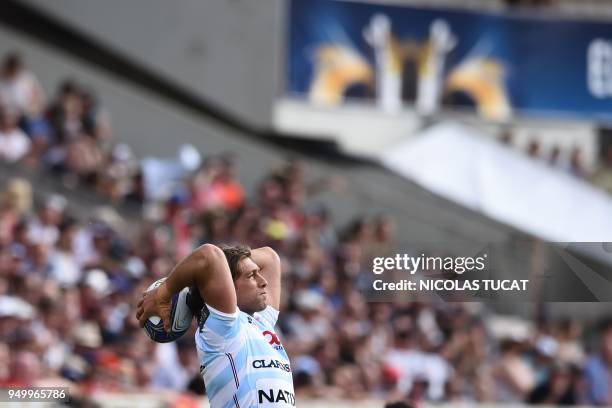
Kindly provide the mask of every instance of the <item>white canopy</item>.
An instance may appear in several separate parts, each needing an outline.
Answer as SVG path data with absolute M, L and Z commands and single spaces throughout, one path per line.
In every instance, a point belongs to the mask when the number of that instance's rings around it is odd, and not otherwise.
M 384 164 L 394 171 L 414 181 L 429 190 L 446 198 L 483 213 L 489 217 L 546 240 L 557 242 L 575 242 L 580 241 L 603 242 L 612 241 L 612 198 L 604 192 L 570 175 L 500 144 L 475 129 L 456 123 L 442 123 L 425 130 L 419 135 L 388 150 L 382 157 Z

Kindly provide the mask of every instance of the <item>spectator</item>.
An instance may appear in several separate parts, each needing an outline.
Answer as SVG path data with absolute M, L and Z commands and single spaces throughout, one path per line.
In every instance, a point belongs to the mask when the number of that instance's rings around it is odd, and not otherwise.
M 173 356 L 167 359 L 158 366 L 151 382 L 155 387 L 180 391 L 185 391 L 194 375 L 199 372 L 199 367 L 197 359 L 195 355 L 195 346 L 192 341 L 185 337 L 173 344 L 167 345 L 168 348 L 174 348 L 176 351 Z
M 584 374 L 586 382 L 586 388 L 584 398 L 584 403 L 603 406 L 608 406 L 612 405 L 612 377 L 611 373 L 612 361 L 612 321 L 605 321 L 602 325 L 600 331 L 600 351 L 592 355 L 587 359 L 584 370 Z
M 102 152 L 99 148 L 93 135 L 87 134 L 81 134 L 66 145 L 66 153 L 64 165 L 66 170 L 74 175 L 78 176 L 79 180 L 84 181 L 92 182 L 96 180 L 96 173 L 101 170 L 104 160 L 104 156 Z
M 63 221 L 59 228 L 59 236 L 57 241 L 56 248 L 50 255 L 49 260 L 49 273 L 51 278 L 57 282 L 63 287 L 71 287 L 77 284 L 81 278 L 81 271 L 72 253 L 73 249 L 74 237 L 77 230 L 77 223 L 72 220 L 68 219 Z
M 67 204 L 66 199 L 60 195 L 55 194 L 48 197 L 40 210 L 30 223 L 28 234 L 31 241 L 47 245 L 55 245 L 59 237 L 59 226 L 63 218 L 63 214 Z
M 559 164 L 560 157 L 561 153 L 561 149 L 558 145 L 554 145 L 551 150 L 549 158 L 549 162 L 548 160 L 550 166 L 558 166 Z
M 499 140 L 501 144 L 508 146 L 512 146 L 514 142 L 514 137 L 511 129 L 507 128 L 505 129 L 504 129 L 499 137 Z
M 0 159 L 9 162 L 16 162 L 24 158 L 30 148 L 31 143 L 27 136 L 17 125 L 17 117 L 15 112 L 3 107 L 0 107 Z
M 32 203 L 32 195 L 31 186 L 28 181 L 21 179 L 11 179 L 0 197 L 0 248 L 7 246 L 13 241 L 15 229 L 21 218 L 27 215 Z
M 538 141 L 534 139 L 529 142 L 527 149 L 527 155 L 532 158 L 536 159 L 540 157 L 540 145 Z
M 567 318 L 560 321 L 557 328 L 556 336 L 558 343 L 558 347 L 557 358 L 563 363 L 571 365 L 575 367 L 580 367 L 584 364 L 585 358 L 585 352 L 582 343 L 582 325 L 578 322 Z
M 576 385 L 575 374 L 571 367 L 566 365 L 557 365 L 550 374 L 549 378 L 534 389 L 530 394 L 527 400 L 529 404 L 564 405 L 574 405 L 577 403 L 576 392 Z
M 81 126 L 84 132 L 93 136 L 97 141 L 104 142 L 108 142 L 112 137 L 112 133 L 110 115 L 101 105 L 99 100 L 92 89 L 86 89 L 81 92 L 82 109 L 83 109 Z
M 15 178 L 8 181 L 6 188 L 2 193 L 1 199 L 0 199 L 2 206 L 14 212 L 15 217 L 23 217 L 29 214 L 32 207 L 32 186 L 28 180 L 20 178 Z
M 586 168 L 583 162 L 583 158 L 582 151 L 579 147 L 573 147 L 570 158 L 570 173 L 579 178 L 587 178 L 587 173 Z
M 292 314 L 287 320 L 287 327 L 294 340 L 294 347 L 299 350 L 307 350 L 311 349 L 319 342 L 324 340 L 331 332 L 331 323 L 327 315 L 325 300 L 320 294 L 311 290 L 302 290 L 294 294 L 294 301 L 298 312 Z
M 11 375 L 7 381 L 6 387 L 30 387 L 34 386 L 37 380 L 41 378 L 42 370 L 40 360 L 34 352 L 22 350 L 24 351 L 18 351 L 12 354 L 10 366 Z
M 221 159 L 221 165 L 218 174 L 212 179 L 210 187 L 210 201 L 213 206 L 217 206 L 224 209 L 230 210 L 237 210 L 243 204 L 244 198 L 244 192 L 242 187 L 235 177 L 235 164 L 234 159 L 230 156 L 226 156 Z
M 105 163 L 102 168 L 98 173 L 96 188 L 101 194 L 110 198 L 116 202 L 120 202 L 127 198 L 134 188 L 133 179 L 138 171 L 138 165 L 129 146 L 125 144 L 119 144 L 113 147 L 112 152 L 103 159 Z
M 0 75 L 0 105 L 4 105 L 9 108 L 24 115 L 28 118 L 34 120 L 39 118 L 43 111 L 44 107 L 44 95 L 40 84 L 35 75 L 26 69 L 20 55 L 14 52 L 5 56 Z
M 593 174 L 591 178 L 591 182 L 603 189 L 609 193 L 612 193 L 612 144 L 605 148 L 600 159 L 600 163 L 598 167 Z
M 496 400 L 506 402 L 523 402 L 535 386 L 535 377 L 532 370 L 523 357 L 523 345 L 519 342 L 511 339 L 507 339 L 501 342 L 500 351 L 501 355 L 492 369 L 493 376 L 496 381 L 496 385 L 497 393 Z
M 0 386 L 5 386 L 6 383 L 8 383 L 11 375 L 10 362 L 10 355 L 9 346 L 4 342 L 0 342 Z
M 67 143 L 76 138 L 82 131 L 82 122 L 83 106 L 80 87 L 77 83 L 71 80 L 65 80 L 60 86 L 58 93 L 48 110 L 48 115 L 52 127 L 54 131 L 54 141 L 60 145 Z

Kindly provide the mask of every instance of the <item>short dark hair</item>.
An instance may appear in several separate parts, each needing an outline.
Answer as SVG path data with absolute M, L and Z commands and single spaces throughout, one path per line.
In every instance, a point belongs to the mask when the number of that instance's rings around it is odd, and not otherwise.
M 15 52 L 10 52 L 12 53 L 7 54 L 4 60 L 3 68 L 6 70 L 15 70 L 20 69 L 23 65 L 22 59 L 19 53 Z
M 612 331 L 612 318 L 607 317 L 600 321 L 599 326 L 599 330 L 602 335 L 606 334 L 610 331 Z
M 218 246 L 223 252 L 225 256 L 229 266 L 232 276 L 233 280 L 238 279 L 240 275 L 240 271 L 238 269 L 238 264 L 242 259 L 247 258 L 251 256 L 251 250 L 249 246 L 243 245 L 238 245 L 232 246 L 223 244 Z

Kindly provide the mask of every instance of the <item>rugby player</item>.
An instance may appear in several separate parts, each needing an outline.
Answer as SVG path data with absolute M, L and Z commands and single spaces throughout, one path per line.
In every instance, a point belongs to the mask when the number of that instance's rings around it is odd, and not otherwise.
M 156 315 L 162 318 L 165 330 L 171 329 L 169 320 L 172 296 L 185 287 L 195 286 L 204 303 L 195 338 L 201 370 L 211 407 L 243 407 L 261 406 L 288 407 L 295 406 L 293 383 L 289 359 L 274 329 L 278 317 L 281 291 L 281 271 L 280 260 L 275 251 L 268 247 L 251 250 L 247 246 L 221 247 L 205 243 L 176 265 L 162 285 L 155 289 L 144 293 L 138 304 L 136 317 L 142 327 L 150 316 Z

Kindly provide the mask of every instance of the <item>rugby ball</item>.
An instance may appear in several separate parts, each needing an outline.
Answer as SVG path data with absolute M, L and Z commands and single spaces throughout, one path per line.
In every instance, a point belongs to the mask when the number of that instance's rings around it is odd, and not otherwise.
M 148 336 L 154 341 L 160 343 L 165 343 L 173 341 L 181 337 L 189 329 L 193 318 L 193 314 L 187 302 L 188 293 L 190 288 L 186 287 L 172 297 L 170 318 L 171 320 L 171 328 L 169 332 L 165 332 L 162 320 L 159 316 L 151 316 L 145 323 L 144 328 Z M 150 285 L 147 289 L 147 291 L 153 290 L 163 283 L 166 278 L 162 278 Z

